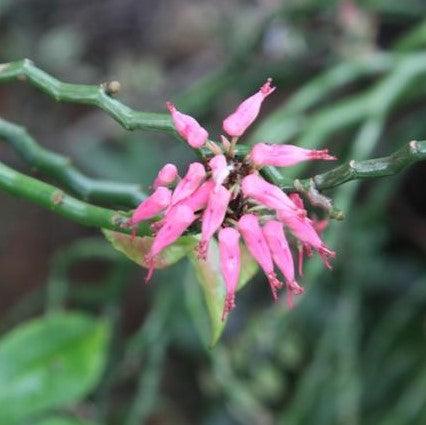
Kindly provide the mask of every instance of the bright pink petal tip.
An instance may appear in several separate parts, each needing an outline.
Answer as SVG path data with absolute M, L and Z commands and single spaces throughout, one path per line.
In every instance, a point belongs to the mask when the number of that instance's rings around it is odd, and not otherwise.
M 318 253 L 320 256 L 324 264 L 328 269 L 332 269 L 332 265 L 330 263 L 330 259 L 331 259 L 335 258 L 336 254 L 336 253 L 323 244 L 318 248 Z
M 233 137 L 240 137 L 258 116 L 262 102 L 268 96 L 275 90 L 275 87 L 271 87 L 271 79 L 268 79 L 258 92 L 248 98 L 241 103 L 236 110 L 223 121 L 223 130 L 229 135 Z
M 335 257 L 335 252 L 330 250 L 322 241 L 315 229 L 312 221 L 308 217 L 302 218 L 290 213 L 287 211 L 282 210 L 277 212 L 278 219 L 283 222 L 300 241 L 303 245 L 303 248 L 309 256 L 311 249 L 315 249 L 321 257 L 326 267 L 331 268 L 329 261 L 329 259 Z
M 215 155 L 209 162 L 209 166 L 212 171 L 212 178 L 215 182 L 217 186 L 221 185 L 227 178 L 230 173 L 226 158 L 223 154 Z
M 269 77 L 263 86 L 262 86 L 260 90 L 262 94 L 263 94 L 265 98 L 275 91 L 276 87 L 271 87 L 272 79 L 273 78 Z
M 278 290 L 282 288 L 283 284 L 282 283 L 277 277 L 275 273 L 276 272 L 270 272 L 267 274 L 267 278 L 270 286 L 271 291 L 274 301 L 278 301 Z
M 312 150 L 310 154 L 311 158 L 311 159 L 318 160 L 337 160 L 338 158 L 329 154 L 329 150 L 328 149 L 324 149 L 322 150 Z
M 265 225 L 262 230 L 269 247 L 274 262 L 285 278 L 287 287 L 295 282 L 294 269 L 294 263 L 292 254 L 283 230 L 283 224 L 276 220 L 269 220 Z
M 172 116 L 173 123 L 177 131 L 182 138 L 186 140 L 191 147 L 195 148 L 199 148 L 204 145 L 208 138 L 208 132 L 192 117 L 188 115 L 184 114 L 177 110 L 174 104 L 168 101 L 166 104 L 167 108 Z
M 228 315 L 235 307 L 235 294 L 233 293 L 231 294 L 227 294 L 225 299 L 224 306 L 221 319 L 223 323 L 224 320 L 225 321 Z
M 163 186 L 167 186 L 171 184 L 175 181 L 178 174 L 178 172 L 177 167 L 173 164 L 168 163 L 159 172 L 153 183 L 153 188 L 156 189 L 159 187 Z
M 172 197 L 171 192 L 169 189 L 160 186 L 156 189 L 154 193 L 148 197 L 143 201 L 140 204 L 133 213 L 130 221 L 130 225 L 135 225 L 142 221 L 146 220 L 153 217 L 157 215 L 169 206 Z

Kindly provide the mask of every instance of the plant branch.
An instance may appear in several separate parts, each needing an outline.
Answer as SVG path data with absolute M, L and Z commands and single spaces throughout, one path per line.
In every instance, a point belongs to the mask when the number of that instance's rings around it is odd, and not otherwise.
M 128 130 L 142 129 L 147 130 L 157 130 L 166 132 L 176 134 L 171 120 L 169 114 L 151 113 L 143 112 L 134 110 L 111 97 L 105 84 L 95 85 L 88 85 L 64 83 L 38 68 L 28 58 L 20 61 L 0 64 L 0 82 L 16 81 L 27 81 L 57 101 L 82 104 L 98 107 L 106 112 L 118 122 L 123 127 Z
M 407 167 L 419 161 L 426 160 L 426 141 L 412 141 L 407 144 L 387 157 L 371 159 L 362 161 L 352 160 L 333 169 L 322 174 L 317 175 L 312 178 L 316 188 L 320 190 L 329 189 L 343 184 L 350 181 L 371 178 L 390 176 L 398 173 Z M 306 185 L 308 179 L 304 181 Z
M 396 174 L 403 169 L 416 162 L 426 160 L 426 141 L 412 141 L 407 144 L 389 156 L 361 161 L 351 160 L 331 170 L 308 179 L 293 180 L 282 174 L 274 167 L 264 167 L 261 172 L 271 181 L 285 191 L 296 191 L 301 188 L 309 190 L 313 182 L 315 189 L 320 190 L 330 189 L 350 181 L 369 178 L 375 178 L 389 176 Z M 238 155 L 243 156 L 249 152 L 249 147 L 243 145 L 238 147 Z
M 125 233 L 130 233 L 130 229 L 121 227 L 129 217 L 124 213 L 88 204 L 68 195 L 61 190 L 51 185 L 20 173 L 0 162 L 0 189 L 4 190 L 12 195 L 28 200 L 42 207 L 50 210 L 66 218 L 86 226 L 102 228 L 118 231 Z M 149 235 L 150 231 L 149 222 L 143 222 L 138 230 L 138 235 Z
M 4 139 L 29 166 L 38 171 L 53 179 L 66 189 L 77 195 L 83 200 L 101 204 L 135 208 L 146 196 L 138 184 L 128 184 L 92 179 L 86 176 L 73 166 L 70 159 L 43 148 L 28 134 L 24 127 L 19 126 L 6 121 L 0 118 L 0 138 Z

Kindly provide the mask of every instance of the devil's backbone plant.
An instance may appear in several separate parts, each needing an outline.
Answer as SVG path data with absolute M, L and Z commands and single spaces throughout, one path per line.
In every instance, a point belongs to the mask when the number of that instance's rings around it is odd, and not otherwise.
M 258 172 L 265 166 L 287 167 L 309 160 L 336 160 L 326 150 L 310 150 L 292 145 L 271 145 L 264 143 L 256 144 L 245 157 L 236 157 L 235 152 L 237 142 L 257 117 L 262 103 L 275 89 L 269 78 L 258 92 L 242 102 L 235 111 L 222 122 L 226 136 L 222 135 L 220 143 L 210 140 L 208 132 L 193 118 L 178 111 L 172 103 L 166 102 L 177 132 L 191 147 L 199 149 L 205 146 L 210 152 L 204 163 L 193 162 L 184 177 L 180 178 L 175 165 L 167 164 L 161 169 L 153 184 L 154 192 L 137 207 L 128 223 L 131 227 L 161 214 L 161 218 L 153 223 L 152 228 L 155 237 L 145 260 L 149 268 L 146 281 L 150 280 L 159 254 L 167 247 L 174 243 L 188 230 L 201 228 L 201 238 L 197 247 L 199 261 L 206 261 L 211 240 L 216 234 L 219 241 L 220 267 L 226 287 L 226 296 L 222 318 L 235 306 L 235 294 L 239 280 L 241 264 L 240 237 L 268 279 L 273 298 L 277 299 L 278 290 L 284 286 L 276 272 L 277 268 L 284 278 L 289 306 L 292 306 L 292 296 L 303 293 L 303 289 L 295 279 L 293 256 L 286 235 L 287 230 L 296 238 L 299 248 L 299 269 L 301 273 L 303 252 L 317 251 L 329 269 L 329 259 L 334 257 L 335 253 L 327 247 L 320 237 L 315 219 L 309 218 L 301 197 L 296 193 L 287 195 L 278 187 L 265 180 Z
M 336 253 L 322 241 L 321 234 L 330 219 L 343 216 L 321 192 L 352 180 L 393 175 L 412 163 L 426 158 L 426 141 L 411 141 L 388 157 L 359 161 L 351 160 L 324 173 L 302 180 L 288 178 L 275 167 L 289 167 L 304 161 L 337 159 L 326 150 L 311 150 L 292 145 L 259 143 L 250 148 L 238 142 L 257 117 L 262 103 L 275 89 L 270 79 L 253 95 L 241 103 L 235 111 L 223 121 L 224 134 L 216 142 L 209 139 L 208 132 L 193 118 L 181 112 L 171 103 L 166 102 L 170 115 L 135 111 L 115 99 L 117 84 L 109 83 L 94 86 L 63 83 L 36 67 L 30 60 L 0 64 L 0 82 L 15 80 L 27 81 L 59 101 L 91 105 L 101 108 L 127 129 L 154 129 L 177 135 L 195 149 L 201 161 L 192 163 L 181 179 L 175 164 L 166 164 L 159 172 L 152 185 L 152 193 L 148 196 L 136 185 L 91 179 L 82 173 L 66 158 L 43 148 L 21 127 L 0 118 L 0 135 L 30 167 L 37 170 L 61 186 L 60 188 L 21 173 L 0 162 L 0 189 L 34 203 L 81 224 L 101 228 L 115 247 L 148 270 L 146 280 L 150 280 L 155 269 L 165 267 L 188 255 L 204 288 L 212 327 L 212 342 L 217 341 L 223 328 L 225 318 L 235 304 L 235 294 L 255 273 L 257 263 L 265 274 L 275 300 L 280 289 L 285 287 L 288 304 L 292 306 L 294 296 L 304 292 L 296 273 L 293 253 L 297 254 L 297 272 L 301 276 L 304 256 L 316 251 L 328 268 Z M 128 208 L 128 212 L 105 208 L 101 205 Z

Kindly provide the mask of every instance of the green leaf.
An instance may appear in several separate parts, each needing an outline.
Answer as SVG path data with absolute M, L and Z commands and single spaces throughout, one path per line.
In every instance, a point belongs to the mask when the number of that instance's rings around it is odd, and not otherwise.
M 41 420 L 36 422 L 34 425 L 95 425 L 91 422 L 89 422 L 74 418 L 58 416 L 53 416 Z
M 217 242 L 212 238 L 209 248 L 207 261 L 199 260 L 194 252 L 189 254 L 189 258 L 194 267 L 197 278 L 203 290 L 210 321 L 210 346 L 214 346 L 218 341 L 227 322 L 222 320 L 222 316 L 226 292 L 226 287 L 220 271 L 219 260 L 219 252 Z M 241 271 L 238 290 L 244 287 L 249 280 L 254 276 L 258 269 L 257 264 L 248 252 L 244 245 L 241 243 Z
M 154 238 L 147 236 L 133 238 L 129 235 L 118 232 L 102 229 L 105 236 L 115 249 L 121 252 L 134 262 L 143 267 L 147 267 L 145 260 L 145 255 L 148 254 Z M 157 257 L 155 263 L 155 267 L 159 269 L 167 267 L 175 263 L 188 254 L 188 252 L 194 249 L 198 241 L 197 237 L 189 235 L 180 238 L 173 244 L 162 251 Z
M 51 409 L 68 406 L 80 400 L 90 392 L 99 380 L 104 367 L 109 336 L 109 328 L 106 322 L 95 320 L 83 314 L 71 313 L 61 313 L 30 321 L 18 327 L 0 339 L 0 424 L 14 425 L 33 415 L 44 413 Z

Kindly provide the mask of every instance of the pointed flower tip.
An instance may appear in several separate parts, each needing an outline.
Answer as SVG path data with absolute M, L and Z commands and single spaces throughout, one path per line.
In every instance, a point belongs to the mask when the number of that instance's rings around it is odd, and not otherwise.
M 144 280 L 147 285 L 152 278 L 154 272 L 155 266 L 154 259 L 150 254 L 146 254 L 148 255 L 145 255 L 145 261 L 148 267 L 148 271 L 146 276 Z
M 336 255 L 336 253 L 328 248 L 325 244 L 323 244 L 319 247 L 318 251 L 318 255 L 319 254 L 324 264 L 327 268 L 331 270 L 333 268 L 330 262 L 330 259 L 334 259 Z
M 175 106 L 172 102 L 168 101 L 165 102 L 167 109 L 170 111 L 168 112 L 172 112 L 176 111 L 176 107 Z
M 197 248 L 197 258 L 200 260 L 206 261 L 207 260 L 208 246 L 208 241 L 202 240 L 201 240 L 198 245 Z
M 311 159 L 320 160 L 337 160 L 338 158 L 329 154 L 329 150 L 328 149 L 325 149 L 321 150 L 312 150 L 310 153 Z
M 204 145 L 207 140 L 208 136 L 208 132 L 192 117 L 188 115 L 184 114 L 177 110 L 174 104 L 168 101 L 166 104 L 167 109 L 169 110 L 172 116 L 173 123 L 177 131 L 182 138 L 186 140 L 191 147 L 195 148 L 199 148 Z
M 280 282 L 276 275 L 273 271 L 267 274 L 268 281 L 271 289 L 271 291 L 274 301 L 278 301 L 278 289 L 281 289 L 283 285 L 281 281 Z
M 148 197 L 143 201 L 139 205 L 133 213 L 130 221 L 131 225 L 135 225 L 142 221 L 149 219 L 157 215 L 170 205 L 172 195 L 170 190 L 165 187 L 160 186 Z
M 260 90 L 262 94 L 266 97 L 276 90 L 276 87 L 271 87 L 272 79 L 270 76 L 267 80 L 263 85 Z
M 228 315 L 235 307 L 235 295 L 234 293 L 230 293 L 228 294 L 227 294 L 225 299 L 224 306 L 222 314 L 222 319 L 221 317 L 222 322 L 226 320 Z
M 173 164 L 169 163 L 165 165 L 164 165 L 160 171 L 158 172 L 157 176 L 154 181 L 153 186 L 154 190 L 161 186 L 167 186 L 173 183 L 175 180 L 178 174 L 178 172 L 177 167 Z
M 247 129 L 256 119 L 260 111 L 263 100 L 275 90 L 275 87 L 271 87 L 271 83 L 272 79 L 268 79 L 264 85 L 254 94 L 243 101 L 232 114 L 227 117 L 223 122 L 223 129 L 229 136 L 236 137 L 242 136 Z

